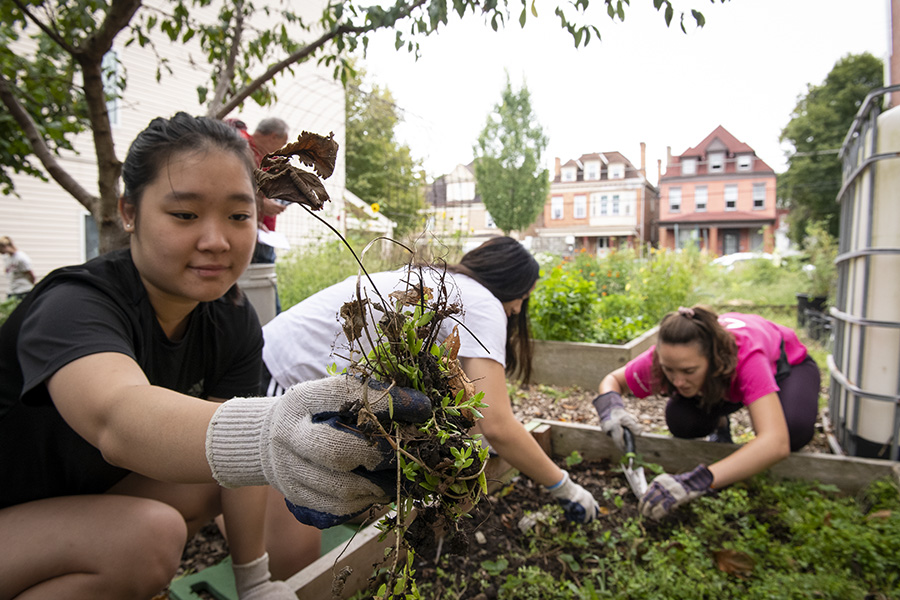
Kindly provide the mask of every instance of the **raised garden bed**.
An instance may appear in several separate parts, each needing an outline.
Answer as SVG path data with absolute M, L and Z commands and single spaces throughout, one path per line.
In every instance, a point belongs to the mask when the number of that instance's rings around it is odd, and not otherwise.
M 614 556 L 640 564 L 648 559 L 645 553 L 617 548 L 620 533 L 625 532 L 636 540 L 657 535 L 676 537 L 670 548 L 652 546 L 652 553 L 679 552 L 685 544 L 681 530 L 671 529 L 675 525 L 690 525 L 693 512 L 689 510 L 668 524 L 659 525 L 635 517 L 637 504 L 617 466 L 619 453 L 609 439 L 593 426 L 553 422 L 539 422 L 535 432 L 549 454 L 561 462 L 577 450 L 587 464 L 569 466 L 604 505 L 605 513 L 591 534 L 587 549 L 565 551 L 552 550 L 554 538 L 575 539 L 580 528 L 564 524 L 551 511 L 533 527 L 550 534 L 550 543 L 538 560 L 554 567 L 548 572 L 576 586 L 566 595 L 548 583 L 544 574 L 528 569 L 510 579 L 518 589 L 502 591 L 509 565 L 529 568 L 536 565 L 514 564 L 511 559 L 497 554 L 505 547 L 515 554 L 520 547 L 541 547 L 547 540 L 531 538 L 517 527 L 529 496 L 546 501 L 548 496 L 521 478 L 514 487 L 505 486 L 503 480 L 513 475 L 500 460 L 492 462 L 492 477 L 499 492 L 479 506 L 474 521 L 489 528 L 482 533 L 493 540 L 489 549 L 473 531 L 469 555 L 474 561 L 461 566 L 472 588 L 449 588 L 447 583 L 437 578 L 438 568 L 448 570 L 425 555 L 419 567 L 423 585 L 435 586 L 426 597 L 469 598 L 567 598 L 618 597 L 601 594 L 593 577 L 589 592 L 579 584 L 579 572 L 588 565 L 584 556 L 595 556 L 596 565 Z M 371 527 L 362 530 L 347 547 L 338 548 L 289 580 L 301 598 L 349 598 L 365 587 L 388 542 L 378 542 L 378 532 Z M 900 482 L 900 465 L 895 462 L 796 452 L 773 468 L 768 475 L 772 482 L 783 480 L 810 482 L 809 490 L 823 489 L 844 494 L 861 494 L 871 482 L 883 478 Z M 701 462 L 712 462 L 735 450 L 731 446 L 650 434 L 638 439 L 638 452 L 646 462 L 655 463 L 670 471 L 683 471 Z M 753 577 L 753 558 L 727 544 L 730 529 L 740 531 L 749 526 L 765 529 L 769 524 L 760 525 L 763 515 L 728 515 L 724 516 L 721 545 L 704 565 L 694 565 L 719 577 L 716 569 L 739 580 Z M 900 524 L 896 512 L 860 517 L 870 519 L 873 527 L 886 527 L 886 540 L 896 546 L 900 543 Z M 860 557 L 859 568 L 869 569 L 883 561 L 897 561 L 895 555 Z M 898 598 L 900 587 L 895 583 L 893 592 L 870 596 L 874 598 Z M 850 543 L 839 536 L 846 528 L 835 527 L 835 547 Z M 514 538 L 504 542 L 496 541 L 499 532 L 509 530 Z M 796 597 L 842 597 L 808 590 L 809 594 Z M 720 494 L 731 507 L 736 501 L 727 489 Z M 764 536 L 786 536 L 784 530 L 766 530 Z M 831 526 L 829 515 L 818 515 L 823 527 Z M 802 568 L 794 579 L 810 582 Z M 741 589 L 737 582 L 728 580 L 731 592 Z M 654 597 L 667 598 L 665 589 L 657 589 Z M 480 579 L 489 582 L 484 589 L 474 586 Z M 782 521 L 773 518 L 773 527 Z M 744 489 L 743 483 L 731 488 Z
M 658 331 L 658 325 L 623 345 L 534 340 L 534 349 L 532 381 L 547 385 L 568 387 L 577 386 L 586 390 L 597 390 L 600 382 L 604 376 L 636 357 L 655 343 Z

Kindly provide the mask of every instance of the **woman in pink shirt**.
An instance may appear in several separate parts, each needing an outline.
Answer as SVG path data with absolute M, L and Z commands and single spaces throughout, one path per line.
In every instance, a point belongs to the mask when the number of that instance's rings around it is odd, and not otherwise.
M 669 395 L 665 420 L 674 437 L 691 438 L 709 436 L 709 440 L 731 442 L 727 415 L 747 406 L 755 431 L 755 438 L 725 458 L 708 466 L 700 464 L 691 472 L 674 475 L 663 474 L 654 479 L 639 506 L 643 515 L 658 519 L 679 506 L 715 488 L 719 488 L 759 473 L 805 445 L 812 439 L 818 407 L 820 374 L 817 366 L 792 330 L 753 314 L 727 313 L 720 316 L 707 308 L 696 306 L 669 313 L 661 320 L 657 344 L 604 378 L 593 403 L 599 414 L 602 427 L 624 451 L 623 427 L 638 431 L 638 423 L 625 409 L 621 394 L 626 390 L 640 398 L 655 394 Z

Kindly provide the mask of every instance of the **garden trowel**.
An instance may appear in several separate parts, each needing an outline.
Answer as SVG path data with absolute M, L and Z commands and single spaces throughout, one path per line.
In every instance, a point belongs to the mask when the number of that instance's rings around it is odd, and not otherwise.
M 625 451 L 627 459 L 623 468 L 627 480 L 632 490 L 639 500 L 642 498 L 647 490 L 648 486 L 643 467 L 634 468 L 635 450 L 635 442 L 633 432 L 626 427 L 622 429 L 625 445 Z

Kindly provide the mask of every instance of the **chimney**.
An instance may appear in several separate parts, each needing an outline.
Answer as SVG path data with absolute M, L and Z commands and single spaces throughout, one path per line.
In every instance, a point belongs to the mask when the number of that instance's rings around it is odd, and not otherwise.
M 640 168 L 641 173 L 646 179 L 646 144 L 642 141 L 640 144 L 641 151 Z
M 555 157 L 555 178 L 559 178 L 561 174 L 561 161 L 559 157 Z
M 666 163 L 667 167 L 672 164 L 672 159 L 671 146 L 667 146 L 667 161 Z
M 658 175 L 657 182 L 659 182 L 661 178 L 661 172 L 662 174 L 661 167 L 661 163 L 662 163 L 661 159 L 659 159 L 657 160 L 658 166 Z

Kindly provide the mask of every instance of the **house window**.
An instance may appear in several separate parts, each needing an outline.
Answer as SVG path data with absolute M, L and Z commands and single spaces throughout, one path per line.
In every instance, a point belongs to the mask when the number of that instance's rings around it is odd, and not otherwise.
M 608 196 L 602 195 L 600 199 L 600 215 L 608 215 Z
M 720 172 L 724 172 L 724 165 L 725 157 L 724 152 L 711 152 L 708 156 L 708 168 L 710 173 Z
M 497 228 L 496 224 L 493 219 L 489 212 L 485 211 L 485 227 L 488 229 L 495 229 Z
M 114 126 L 118 126 L 120 122 L 119 107 L 119 98 L 121 85 L 119 71 L 119 61 L 115 50 L 111 50 L 103 56 L 101 64 L 101 74 L 104 93 L 106 97 L 106 104 L 110 125 Z
M 574 218 L 578 219 L 582 219 L 586 218 L 587 214 L 586 200 L 586 196 L 582 195 L 574 196 Z
M 613 195 L 612 197 L 611 214 L 615 215 L 619 215 L 620 208 L 619 195 Z
M 706 212 L 707 208 L 708 195 L 707 186 L 697 186 L 695 189 L 695 212 Z
M 601 194 L 597 193 L 592 193 L 590 197 L 590 217 L 596 217 L 600 215 L 601 205 Z
M 576 181 L 577 172 L 575 167 L 567 167 L 561 170 L 561 182 L 572 182 Z
M 563 198 L 560 196 L 554 196 L 551 200 L 551 219 L 556 220 L 563 219 Z
M 756 210 L 760 210 L 765 208 L 765 198 L 766 194 L 765 183 L 753 183 L 753 208 Z
M 682 160 L 682 175 L 696 175 L 696 158 L 686 158 Z
M 669 212 L 676 213 L 680 212 L 681 204 L 681 188 L 675 187 L 677 188 L 670 188 L 669 193 Z
M 600 180 L 600 162 L 595 161 L 585 163 L 585 180 Z
M 608 174 L 608 179 L 620 179 L 624 178 L 625 174 L 625 168 L 624 164 L 620 163 L 614 163 L 609 165 Z
M 737 167 L 738 171 L 750 171 L 752 166 L 752 155 L 748 154 L 742 154 L 737 157 Z
M 725 210 L 728 211 L 734 211 L 737 209 L 738 189 L 737 185 L 726 185 L 724 190 Z

